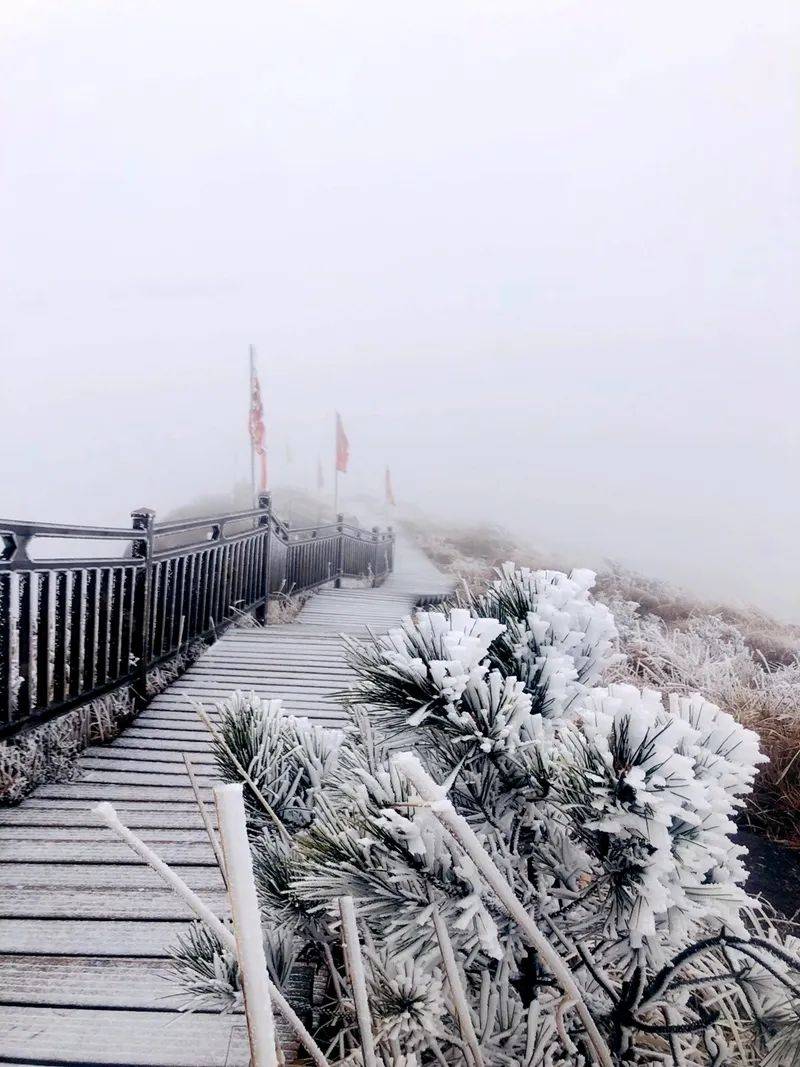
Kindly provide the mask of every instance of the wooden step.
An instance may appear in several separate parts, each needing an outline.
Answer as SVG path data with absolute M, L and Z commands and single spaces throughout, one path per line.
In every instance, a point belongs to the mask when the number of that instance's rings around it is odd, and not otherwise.
M 192 921 L 189 917 L 171 921 L 108 919 L 77 919 L 68 917 L 55 919 L 35 918 L 0 918 L 0 954 L 27 955 L 48 952 L 60 955 L 88 955 L 92 957 L 125 956 L 164 958 L 175 944 L 179 935 L 187 931 Z
M 80 890 L 95 895 L 100 888 L 109 887 L 119 891 L 159 888 L 164 884 L 153 869 L 139 861 L 132 863 L 104 862 L 95 858 L 73 862 L 29 863 L 3 860 L 0 864 L 0 893 L 4 898 L 16 888 L 40 888 L 45 899 L 51 888 Z M 208 890 L 224 890 L 224 883 L 212 856 L 189 866 L 177 863 L 172 866 L 173 871 L 192 889 L 201 895 Z
M 0 958 L 0 1005 L 17 1004 L 90 1007 L 112 1009 L 179 1010 L 190 998 L 177 987 L 174 977 L 170 973 L 169 961 L 163 958 L 51 955 L 15 955 Z
M 100 800 L 112 801 L 122 821 L 146 840 L 220 917 L 228 918 L 228 900 L 181 757 L 187 751 L 194 761 L 201 794 L 215 823 L 211 787 L 218 781 L 209 733 L 196 714 L 197 704 L 218 721 L 217 706 L 238 689 L 281 700 L 285 711 L 334 730 L 347 721 L 347 713 L 335 696 L 358 681 L 341 634 L 358 641 L 395 626 L 411 611 L 420 592 L 449 586 L 414 546 L 398 543 L 398 571 L 377 589 L 351 584 L 339 590 L 327 588 L 308 602 L 296 621 L 260 628 L 229 630 L 113 742 L 89 747 L 78 761 L 78 779 L 42 785 L 16 809 L 0 809 L 0 1063 L 63 1064 L 181 1067 L 244 1066 L 250 1060 L 243 1017 L 173 1011 L 169 998 L 178 988 L 163 979 L 170 950 L 194 918 L 188 906 L 99 821 L 91 809 Z
M 3 888 L 0 892 L 0 918 L 7 919 L 91 919 L 95 920 L 140 919 L 149 921 L 176 920 L 190 920 L 194 917 L 187 905 L 173 892 L 149 884 L 125 889 L 109 886 L 63 887 L 43 886 Z M 204 902 L 220 916 L 229 914 L 226 892 L 204 888 L 200 894 Z
M 245 1021 L 241 1015 L 184 1014 L 169 1011 L 157 1012 L 125 1011 L 77 1008 L 36 1007 L 24 1006 L 0 1006 L 0 1031 L 3 1035 L 2 1055 L 23 1063 L 45 1062 L 51 1064 L 78 1063 L 90 1067 L 101 1064 L 138 1064 L 156 1067 L 245 1067 L 250 1062 Z
M 53 864 L 85 864 L 92 863 L 134 865 L 141 865 L 141 861 L 127 845 L 116 838 L 104 838 L 100 840 L 88 840 L 80 838 L 29 838 L 25 840 L 0 835 L 0 885 L 7 884 L 3 880 L 3 866 L 10 861 L 15 868 L 21 864 L 43 864 L 49 867 Z M 216 865 L 216 860 L 207 837 L 199 837 L 195 840 L 181 840 L 169 839 L 166 829 L 162 829 L 157 836 L 151 830 L 147 841 L 162 860 L 171 865 Z M 29 879 L 15 884 L 30 884 Z

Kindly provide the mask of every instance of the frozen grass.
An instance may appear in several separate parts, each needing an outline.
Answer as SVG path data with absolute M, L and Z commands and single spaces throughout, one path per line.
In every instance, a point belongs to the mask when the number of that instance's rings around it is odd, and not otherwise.
M 763 612 L 704 602 L 677 588 L 615 565 L 599 573 L 595 593 L 614 613 L 626 662 L 614 668 L 611 681 L 630 681 L 680 693 L 699 691 L 760 735 L 762 749 L 771 760 L 761 768 L 747 810 L 747 818 L 756 827 L 776 837 L 800 842 L 800 627 L 778 622 Z M 506 558 L 536 568 L 570 569 L 570 561 L 548 557 L 534 549 L 515 545 L 507 531 L 487 525 L 453 530 L 412 524 L 408 530 L 437 565 L 472 589 L 478 588 Z
M 104 743 L 116 736 L 122 727 L 133 718 L 135 711 L 130 691 L 124 689 L 95 700 L 0 744 L 0 806 L 16 804 L 36 786 L 45 782 L 70 780 L 75 775 L 76 761 L 81 750 L 88 745 Z
M 75 777 L 79 753 L 87 746 L 107 743 L 115 738 L 135 717 L 137 710 L 131 689 L 124 687 L 0 743 L 0 806 L 15 805 L 37 786 L 46 782 L 67 781 Z M 206 647 L 202 641 L 194 641 L 191 646 L 147 673 L 147 695 L 150 699 L 162 692 L 193 663 Z
M 269 625 L 290 623 L 296 618 L 309 598 L 312 594 L 308 592 L 290 593 L 280 591 L 271 595 L 268 603 L 266 623 L 261 623 L 252 613 L 235 610 L 235 618 L 234 625 L 241 629 L 259 629 Z

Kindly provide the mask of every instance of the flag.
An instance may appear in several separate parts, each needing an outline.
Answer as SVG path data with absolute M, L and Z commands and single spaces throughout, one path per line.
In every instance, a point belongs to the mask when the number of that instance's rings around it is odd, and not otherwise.
M 387 505 L 396 506 L 396 501 L 394 496 L 390 470 L 387 465 L 385 472 L 385 493 Z
M 318 458 L 317 479 L 317 489 L 322 490 L 325 484 L 323 470 L 322 462 L 321 458 Z
M 260 470 L 259 487 L 262 492 L 267 489 L 267 460 L 265 440 L 265 428 L 263 414 L 263 407 L 260 386 L 255 366 L 255 349 L 250 345 L 250 396 L 249 429 L 252 452 L 260 457 Z
M 346 473 L 349 459 L 349 442 L 345 433 L 341 417 L 337 411 L 336 416 L 336 460 L 335 469 L 340 472 Z

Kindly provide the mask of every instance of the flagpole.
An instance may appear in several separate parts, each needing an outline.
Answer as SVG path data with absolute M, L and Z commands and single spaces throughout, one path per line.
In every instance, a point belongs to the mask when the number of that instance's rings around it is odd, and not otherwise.
M 338 513 L 338 413 L 334 412 L 334 510 L 333 508 L 334 518 Z
M 251 498 L 252 506 L 256 506 L 256 486 L 255 463 L 255 449 L 252 434 L 250 431 L 250 456 L 251 478 Z M 253 387 L 255 371 L 255 352 L 254 347 L 251 343 L 249 347 L 250 386 L 249 397 L 249 403 L 252 408 Z

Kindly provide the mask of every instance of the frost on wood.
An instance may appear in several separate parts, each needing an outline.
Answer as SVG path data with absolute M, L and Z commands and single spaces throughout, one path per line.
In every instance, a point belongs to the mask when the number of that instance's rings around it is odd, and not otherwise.
M 268 975 L 249 844 L 246 831 L 245 814 L 241 785 L 231 784 L 213 789 L 225 861 L 226 877 L 236 940 L 238 964 L 243 989 L 253 1067 L 277 1067 L 276 1037 L 271 1005 L 270 982 Z
M 373 1027 L 357 925 L 355 907 L 352 897 L 340 897 L 339 902 L 341 920 L 342 942 L 352 989 L 356 1016 L 358 1022 L 360 1043 L 364 1067 L 376 1067 Z
M 158 874 L 162 881 L 178 895 L 201 922 L 219 946 L 216 957 L 224 953 L 228 959 L 237 953 L 236 941 L 233 933 L 203 901 L 158 855 L 155 851 L 121 822 L 113 806 L 107 802 L 101 802 L 93 808 L 94 813 Z M 275 1005 L 305 1047 L 313 1062 L 320 1067 L 328 1067 L 328 1062 L 317 1044 L 297 1014 L 274 982 L 266 975 L 265 984 Z M 184 941 L 184 952 L 173 953 L 173 961 L 177 970 L 181 972 L 188 946 Z M 192 961 L 191 966 L 196 979 L 201 972 Z
M 357 681 L 342 698 L 351 720 L 343 736 L 334 739 L 253 695 L 236 694 L 219 708 L 220 738 L 214 752 L 224 778 L 239 782 L 242 767 L 276 817 L 279 828 L 246 786 L 251 847 L 264 929 L 292 930 L 298 957 L 315 961 L 326 987 L 319 1023 L 340 1062 L 361 1063 L 358 1023 L 342 967 L 339 897 L 352 897 L 358 910 L 367 998 L 379 1058 L 389 1064 L 410 1056 L 423 1063 L 550 1066 L 600 1062 L 606 1047 L 615 1065 L 789 1064 L 798 1053 L 796 945 L 778 934 L 743 890 L 745 852 L 732 839 L 737 811 L 752 786 L 760 760 L 757 738 L 723 709 L 696 693 L 672 695 L 603 680 L 619 670 L 614 619 L 590 594 L 591 572 L 534 572 L 507 566 L 484 591 L 403 620 L 389 634 L 349 647 Z M 401 749 L 412 750 L 438 794 L 422 796 L 391 758 Z M 456 967 L 447 975 L 436 925 L 446 928 Z M 500 884 L 478 856 L 486 856 L 518 905 L 510 908 L 497 896 Z M 458 821 L 443 826 L 440 798 L 446 799 Z M 480 1055 L 470 1054 L 470 1018 Z

